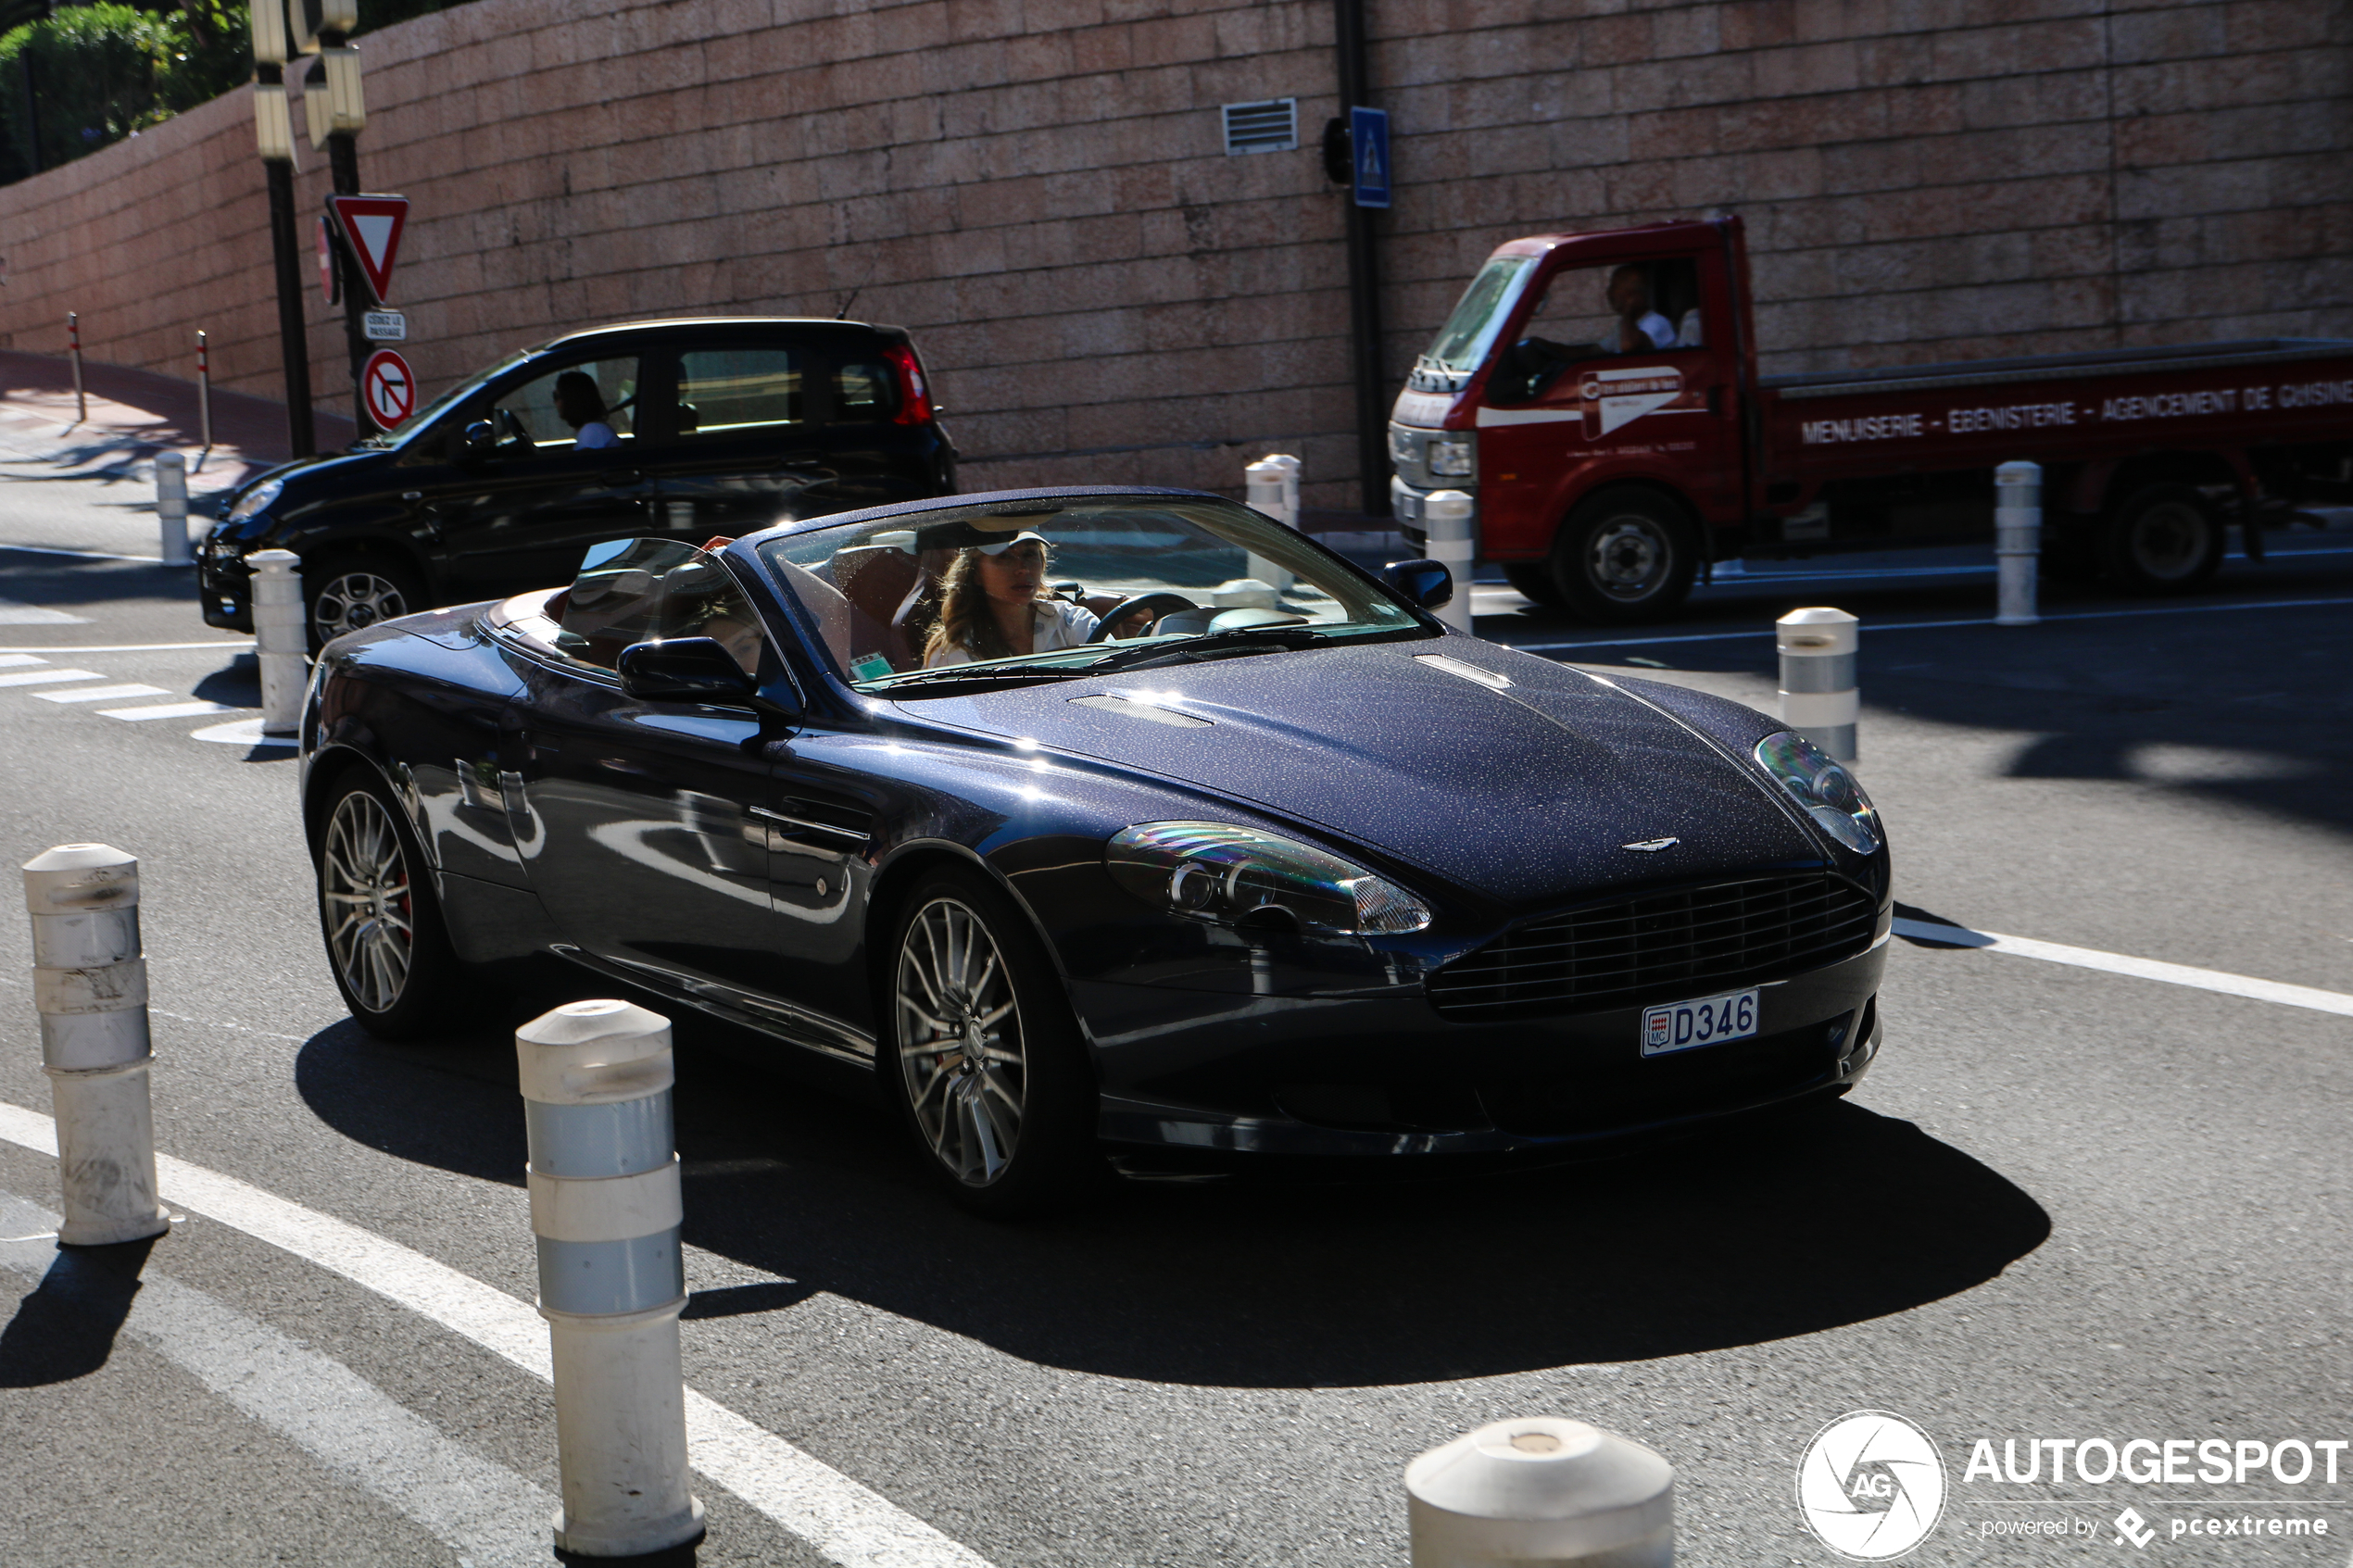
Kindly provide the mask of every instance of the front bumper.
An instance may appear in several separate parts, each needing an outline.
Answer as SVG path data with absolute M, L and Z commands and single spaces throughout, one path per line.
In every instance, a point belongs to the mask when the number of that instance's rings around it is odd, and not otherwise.
M 210 626 L 251 634 L 253 629 L 250 597 L 250 571 L 240 556 L 217 550 L 209 539 L 200 542 L 197 552 L 195 580 L 204 622 Z
M 1458 1025 L 1438 1016 L 1416 990 L 1380 999 L 1204 997 L 1191 1002 L 1167 989 L 1080 982 L 1072 990 L 1095 1041 L 1103 1086 L 1098 1134 L 1114 1156 L 1141 1156 L 1144 1166 L 1260 1164 L 1263 1160 L 1593 1153 L 1791 1101 L 1842 1094 L 1864 1075 L 1881 1043 L 1877 999 L 1888 941 L 1883 935 L 1860 955 L 1759 987 L 1760 1033 L 1750 1039 L 1646 1058 L 1638 1049 L 1642 1007 L 1513 1023 Z

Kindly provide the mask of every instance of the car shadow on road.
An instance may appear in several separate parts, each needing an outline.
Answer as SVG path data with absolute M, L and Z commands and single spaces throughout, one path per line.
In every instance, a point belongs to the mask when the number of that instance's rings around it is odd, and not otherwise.
M 1411 1181 L 1126 1183 L 1078 1213 L 1016 1225 L 966 1216 L 931 1188 L 879 1110 L 797 1070 L 763 1070 L 741 1059 L 768 1047 L 721 1024 L 682 1019 L 676 1135 L 686 1175 L 686 1240 L 786 1282 L 690 1307 L 689 1316 L 736 1318 L 729 1333 L 821 1290 L 865 1303 L 1049 1366 L 1163 1383 L 1269 1387 L 1395 1385 L 1667 1356 L 1782 1339 L 1898 1312 L 1978 1286 L 2040 1246 L 2051 1230 L 2043 1208 L 2001 1174 L 1912 1125 L 1843 1102 L 1816 1113 L 1605 1162 Z M 315 1035 L 297 1057 L 297 1085 L 313 1110 L 350 1137 L 401 1156 L 497 1182 L 520 1183 L 524 1152 L 510 1042 L 502 1034 L 447 1046 L 390 1047 L 345 1023 Z

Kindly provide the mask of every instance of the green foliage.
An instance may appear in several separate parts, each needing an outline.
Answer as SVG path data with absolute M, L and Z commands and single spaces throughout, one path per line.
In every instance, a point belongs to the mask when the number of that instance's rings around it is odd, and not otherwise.
M 232 0 L 200 0 L 159 13 L 110 0 L 63 6 L 45 18 L 19 25 L 0 37 L 0 160 L 11 179 L 45 168 L 86 155 L 233 88 L 251 76 L 246 8 Z

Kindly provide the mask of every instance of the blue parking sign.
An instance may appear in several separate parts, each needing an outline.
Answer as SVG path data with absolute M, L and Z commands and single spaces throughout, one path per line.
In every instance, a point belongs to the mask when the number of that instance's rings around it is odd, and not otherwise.
M 1353 199 L 1358 207 L 1386 208 L 1390 206 L 1391 181 L 1389 117 L 1386 111 L 1360 107 L 1351 108 L 1350 143 L 1353 164 Z

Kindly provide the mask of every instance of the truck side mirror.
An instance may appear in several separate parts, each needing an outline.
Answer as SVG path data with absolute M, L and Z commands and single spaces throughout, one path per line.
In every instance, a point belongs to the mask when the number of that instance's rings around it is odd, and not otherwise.
M 1452 601 L 1453 584 L 1451 571 L 1443 562 L 1424 558 L 1390 562 L 1380 570 L 1380 579 L 1416 608 L 1427 610 L 1438 608 Z

